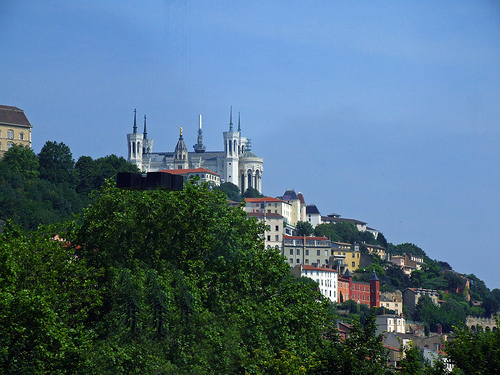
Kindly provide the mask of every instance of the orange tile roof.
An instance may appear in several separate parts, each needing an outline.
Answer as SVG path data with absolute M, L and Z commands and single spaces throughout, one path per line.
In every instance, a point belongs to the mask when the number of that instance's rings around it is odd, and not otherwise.
M 333 269 L 329 268 L 313 267 L 315 266 L 307 265 L 301 265 L 302 269 L 307 270 L 311 270 L 324 271 L 333 272 L 337 273 L 337 271 Z

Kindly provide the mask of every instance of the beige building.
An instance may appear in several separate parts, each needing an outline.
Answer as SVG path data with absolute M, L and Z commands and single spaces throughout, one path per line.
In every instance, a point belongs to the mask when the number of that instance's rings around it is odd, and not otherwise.
M 406 331 L 405 324 L 405 320 L 402 316 L 396 315 L 379 315 L 376 319 L 376 323 L 377 327 L 376 331 L 376 335 L 386 332 L 388 333 L 392 332 L 404 334 Z
M 402 294 L 400 291 L 396 291 L 400 293 L 381 293 L 380 300 L 380 307 L 383 307 L 389 310 L 396 311 L 397 315 L 401 315 L 403 311 L 403 303 Z
M 9 149 L 14 145 L 20 145 L 31 148 L 31 134 L 32 126 L 24 113 L 24 111 L 16 107 L 0 105 L 0 158 Z
M 293 189 L 288 189 L 284 194 L 281 199 L 291 205 L 291 218 L 289 224 L 295 227 L 299 221 L 306 221 L 306 207 L 305 202 L 301 193 L 297 195 Z
M 266 248 L 269 249 L 273 248 L 280 251 L 283 243 L 283 216 L 277 213 L 250 212 L 248 214 L 249 217 L 254 217 L 266 224 L 267 228 L 264 234 L 264 243 Z

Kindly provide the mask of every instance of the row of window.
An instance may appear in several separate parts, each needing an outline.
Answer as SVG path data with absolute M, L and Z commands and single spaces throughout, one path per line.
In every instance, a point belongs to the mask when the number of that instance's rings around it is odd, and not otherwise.
M 8 129 L 7 132 L 7 139 L 14 139 L 14 130 L 10 129 Z M 21 132 L 19 134 L 19 140 L 24 140 L 24 134 L 25 133 Z M 0 139 L 2 135 L 0 129 Z
M 12 146 L 13 148 L 14 143 L 12 142 L 7 142 L 7 146 L 6 150 L 8 151 Z M 0 151 L 2 151 L 2 145 L 0 141 Z

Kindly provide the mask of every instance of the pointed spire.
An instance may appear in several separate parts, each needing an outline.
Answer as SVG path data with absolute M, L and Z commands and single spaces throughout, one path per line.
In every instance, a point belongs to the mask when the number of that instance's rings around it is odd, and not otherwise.
M 230 108 L 230 120 L 229 127 L 229 131 L 233 131 L 232 115 L 232 105 Z
M 146 115 L 144 115 L 144 129 L 143 133 L 144 139 L 147 139 L 147 135 L 146 122 Z
M 134 120 L 133 133 L 136 134 L 137 132 L 136 114 L 136 109 L 134 109 Z
M 202 116 L 200 113 L 199 118 L 199 125 L 197 143 L 193 147 L 196 153 L 201 153 L 205 152 L 206 148 L 203 144 L 202 127 Z
M 240 119 L 240 112 L 238 112 L 238 132 L 241 132 Z

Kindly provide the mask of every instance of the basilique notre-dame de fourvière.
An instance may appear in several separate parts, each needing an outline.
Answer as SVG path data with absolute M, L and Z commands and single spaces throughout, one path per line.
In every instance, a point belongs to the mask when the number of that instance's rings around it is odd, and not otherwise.
M 238 128 L 234 131 L 232 120 L 232 108 L 230 110 L 229 130 L 223 133 L 224 151 L 207 151 L 203 143 L 202 126 L 202 118 L 200 114 L 197 142 L 193 147 L 195 151 L 189 152 L 184 140 L 181 126 L 179 138 L 173 152 L 153 152 L 153 139 L 148 138 L 146 127 L 146 116 L 144 116 L 144 129 L 142 134 L 137 132 L 136 110 L 134 110 L 134 118 L 133 133 L 127 134 L 128 148 L 128 161 L 136 165 L 142 172 L 153 172 L 163 170 L 204 168 L 218 174 L 222 182 L 230 182 L 238 186 L 242 194 L 249 186 L 261 192 L 261 185 L 263 169 L 263 159 L 251 152 L 250 139 L 241 135 L 240 116 L 238 116 Z

